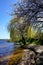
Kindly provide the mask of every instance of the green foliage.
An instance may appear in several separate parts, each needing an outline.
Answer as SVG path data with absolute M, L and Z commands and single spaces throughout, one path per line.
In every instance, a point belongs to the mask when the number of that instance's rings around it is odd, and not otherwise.
M 43 43 L 43 32 L 40 31 L 40 30 L 36 32 L 35 31 L 33 27 L 34 26 L 30 26 L 28 27 L 27 25 L 23 31 L 23 35 L 25 39 L 26 44 L 32 44 L 30 43 L 38 44 L 42 44 Z M 9 24 L 9 28 L 7 29 L 9 29 L 11 41 L 18 42 L 20 42 L 21 46 L 23 43 L 22 42 L 22 38 L 20 34 L 20 31 L 18 29 L 14 28 L 15 21 L 16 22 L 18 22 L 22 19 L 18 19 L 14 18 L 16 19 L 12 19 Z M 40 40 L 41 38 L 42 40 Z
M 30 38 L 34 38 L 36 33 L 33 27 L 34 26 L 29 26 L 27 33 L 27 37 Z
M 41 42 L 43 39 L 43 34 L 40 29 L 41 29 L 41 28 L 43 25 L 41 24 L 40 26 L 40 23 L 36 22 L 37 16 L 41 16 L 39 15 L 40 11 L 40 8 L 43 8 L 39 6 L 41 6 L 38 1 L 35 1 L 25 0 L 25 2 L 23 1 L 18 3 L 14 5 L 14 10 L 13 8 L 14 12 L 12 14 L 14 13 L 13 20 L 12 18 L 8 26 L 8 31 L 9 29 L 11 41 L 15 41 L 13 42 L 17 41 L 22 42 L 24 45 L 26 41 L 26 44 L 29 44 L 34 42 L 36 44 L 41 44 L 43 42 Z M 35 31 L 36 27 L 38 29 L 39 30 Z M 16 18 L 15 16 L 16 14 Z M 31 5 L 31 6 L 30 7 L 30 5 Z M 37 8 L 37 9 L 36 10 L 36 8 Z M 35 28 L 35 29 L 34 30 L 34 28 Z M 37 40 L 36 41 L 36 39 L 37 39 Z M 41 40 L 40 41 L 40 39 L 41 39 Z
M 16 42 L 20 40 L 21 38 L 20 34 L 19 33 L 19 29 L 18 31 L 15 27 L 14 29 L 14 25 L 17 21 L 18 22 L 19 19 L 17 18 L 15 18 L 11 20 L 9 24 L 8 29 L 10 33 L 10 35 L 11 41 L 15 42 L 16 40 Z
M 27 45 L 28 44 L 32 44 L 43 45 L 43 40 L 39 39 L 31 38 L 27 39 L 26 40 Z

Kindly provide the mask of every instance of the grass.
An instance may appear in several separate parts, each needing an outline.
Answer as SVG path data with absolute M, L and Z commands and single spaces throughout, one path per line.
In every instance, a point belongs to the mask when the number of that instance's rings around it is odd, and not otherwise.
M 8 65 L 13 65 L 14 64 L 15 65 L 22 56 L 23 52 L 23 49 L 18 49 L 18 51 L 17 49 L 12 57 L 11 56 L 9 63 L 8 61 Z

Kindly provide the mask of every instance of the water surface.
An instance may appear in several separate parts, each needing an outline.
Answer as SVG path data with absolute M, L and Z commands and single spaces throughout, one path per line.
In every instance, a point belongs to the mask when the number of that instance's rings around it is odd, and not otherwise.
M 6 56 L 12 54 L 14 52 L 15 46 L 14 44 L 16 44 L 12 42 L 8 42 L 4 40 L 0 40 L 0 57 Z

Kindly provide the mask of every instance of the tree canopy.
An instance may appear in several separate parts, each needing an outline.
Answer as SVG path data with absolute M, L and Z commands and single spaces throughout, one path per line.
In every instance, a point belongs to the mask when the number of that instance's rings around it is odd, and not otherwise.
M 33 37 L 37 37 L 37 36 L 35 36 L 35 35 L 38 30 L 40 32 L 41 31 L 42 32 L 43 31 L 43 0 L 23 0 L 17 3 L 17 4 L 14 4 L 14 10 L 13 12 L 12 15 L 14 15 L 12 20 L 10 21 L 9 30 L 10 31 L 10 36 L 12 39 L 16 39 L 17 41 L 22 40 L 23 44 L 26 44 L 26 41 L 25 40 L 26 38 L 28 38 L 29 34 L 31 38 L 33 36 Z M 40 35 L 40 33 L 38 33 Z M 29 30 L 30 27 L 30 30 Z M 36 31 L 36 32 L 33 31 Z M 33 29 L 34 28 L 34 29 Z M 16 32 L 15 31 L 16 31 Z M 29 31 L 29 32 L 28 32 Z M 32 32 L 32 33 L 31 33 Z M 42 35 L 41 36 L 42 36 Z M 18 40 L 17 40 L 18 39 Z

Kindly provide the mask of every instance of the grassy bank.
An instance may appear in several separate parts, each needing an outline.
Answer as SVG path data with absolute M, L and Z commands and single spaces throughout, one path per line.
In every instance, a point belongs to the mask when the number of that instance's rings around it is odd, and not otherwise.
M 8 61 L 8 65 L 13 65 L 14 63 L 14 65 L 19 61 L 22 56 L 23 52 L 23 49 L 19 48 L 19 49 L 15 51 L 14 55 L 11 57 L 9 63 Z

